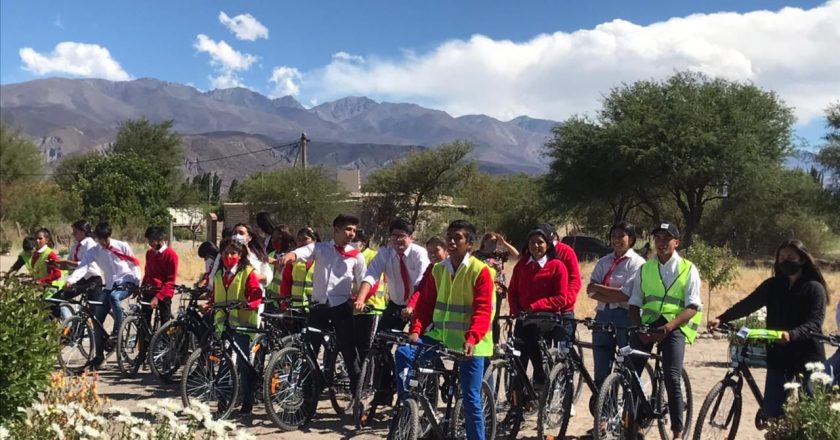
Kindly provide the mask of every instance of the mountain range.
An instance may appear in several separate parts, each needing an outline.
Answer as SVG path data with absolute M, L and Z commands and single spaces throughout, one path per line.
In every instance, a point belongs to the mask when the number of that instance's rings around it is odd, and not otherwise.
M 50 78 L 0 86 L 0 118 L 34 139 L 51 159 L 107 146 L 113 140 L 121 121 L 144 117 L 154 122 L 173 120 L 173 129 L 183 137 L 187 163 L 188 172 L 221 171 L 227 176 L 236 177 L 288 164 L 288 153 L 272 147 L 296 141 L 304 131 L 311 142 L 308 149 L 310 162 L 331 167 L 359 168 L 365 173 L 418 148 L 432 148 L 442 143 L 465 139 L 475 144 L 474 157 L 483 169 L 496 173 L 522 172 L 539 173 L 548 168 L 540 153 L 556 122 L 522 116 L 505 122 L 485 115 L 451 116 L 445 112 L 409 103 L 378 102 L 366 97 L 347 97 L 307 109 L 291 96 L 272 99 L 245 88 L 220 89 L 204 92 L 190 86 L 148 78 L 119 82 L 97 79 Z M 241 155 L 231 159 L 207 160 L 236 154 Z

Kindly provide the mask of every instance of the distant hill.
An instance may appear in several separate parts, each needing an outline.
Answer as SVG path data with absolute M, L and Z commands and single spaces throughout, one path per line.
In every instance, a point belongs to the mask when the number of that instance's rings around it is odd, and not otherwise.
M 212 153 L 222 155 L 233 154 L 236 145 L 260 142 L 281 144 L 297 139 L 303 131 L 312 139 L 310 153 L 313 163 L 354 166 L 372 169 L 414 148 L 431 147 L 456 140 L 468 140 L 478 145 L 474 154 L 484 168 L 498 173 L 519 172 L 535 173 L 545 171 L 547 167 L 540 154 L 543 144 L 550 138 L 553 121 L 535 119 L 523 116 L 507 122 L 482 115 L 470 115 L 455 118 L 443 111 L 425 108 L 415 104 L 378 102 L 365 97 L 348 97 L 307 109 L 291 96 L 272 99 L 245 88 L 224 89 L 202 92 L 190 86 L 147 78 L 121 82 L 93 79 L 50 78 L 0 86 L 0 116 L 6 122 L 19 127 L 54 157 L 101 148 L 112 140 L 121 121 L 144 117 L 155 122 L 173 119 L 175 130 L 185 137 L 189 152 L 201 159 Z M 223 162 L 225 169 L 237 174 L 238 163 Z M 261 158 L 254 158 L 255 165 L 266 165 Z M 205 141 L 206 149 L 192 147 Z

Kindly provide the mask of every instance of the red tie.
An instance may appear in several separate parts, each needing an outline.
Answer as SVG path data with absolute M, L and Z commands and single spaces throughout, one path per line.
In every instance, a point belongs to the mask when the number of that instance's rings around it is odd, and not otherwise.
M 349 258 L 355 258 L 359 253 L 360 252 L 356 249 L 352 249 L 348 251 L 347 252 L 343 246 L 335 245 L 335 249 L 342 257 L 346 259 Z
M 400 273 L 404 289 L 404 301 L 407 302 L 410 296 L 409 277 L 407 267 L 405 263 L 405 257 L 403 253 L 398 253 L 400 266 Z
M 77 242 L 77 246 L 76 244 L 73 254 L 73 258 L 72 256 L 73 261 L 79 261 L 78 255 L 79 249 L 80 251 L 81 242 Z
M 108 249 L 114 254 L 121 260 L 131 262 L 133 264 L 139 268 L 140 264 L 139 260 L 135 257 L 121 252 L 117 249 L 112 246 Z
M 608 271 L 604 277 L 602 284 L 606 286 L 609 286 L 609 282 L 612 274 L 617 266 L 617 265 L 628 258 L 627 256 L 623 256 L 620 258 L 614 258 L 614 260 L 611 266 Z

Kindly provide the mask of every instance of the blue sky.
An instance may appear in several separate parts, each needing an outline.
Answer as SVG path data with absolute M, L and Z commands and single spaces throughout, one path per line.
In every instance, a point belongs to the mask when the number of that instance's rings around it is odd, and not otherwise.
M 250 1 L 147 1 L 143 2 L 4 0 L 0 3 L 0 83 L 7 84 L 51 76 L 104 77 L 117 80 L 148 77 L 193 85 L 202 90 L 239 84 L 272 97 L 290 93 L 307 106 L 349 95 L 366 95 L 378 100 L 407 101 L 445 110 L 454 115 L 484 113 L 505 120 L 520 114 L 557 119 L 596 110 L 600 95 L 624 81 L 663 77 L 685 67 L 774 89 L 797 109 L 799 135 L 815 145 L 824 131 L 820 110 L 840 98 L 840 81 L 833 58 L 840 58 L 840 2 L 718 1 L 614 1 L 592 2 L 550 1 L 513 2 L 491 1 L 314 1 L 310 2 Z

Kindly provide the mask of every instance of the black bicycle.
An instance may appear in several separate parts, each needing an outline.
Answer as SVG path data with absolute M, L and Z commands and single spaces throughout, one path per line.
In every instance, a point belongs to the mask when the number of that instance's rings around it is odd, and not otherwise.
M 749 368 L 752 352 L 751 347 L 758 341 L 766 341 L 775 339 L 776 332 L 769 332 L 765 330 L 751 330 L 747 328 L 738 329 L 728 323 L 721 323 L 715 331 L 729 335 L 735 335 L 742 343 L 740 351 L 740 356 L 733 359 L 731 366 L 722 380 L 715 384 L 705 398 L 700 410 L 693 438 L 697 439 L 735 439 L 741 418 L 743 401 L 742 394 L 745 381 L 759 407 L 754 422 L 757 429 L 762 431 L 768 427 L 767 419 L 761 408 L 763 400 L 762 393 Z
M 429 426 L 427 434 L 436 439 L 466 439 L 466 427 L 459 381 L 459 361 L 466 359 L 463 353 L 451 350 L 440 344 L 428 344 L 418 342 L 411 345 L 418 348 L 411 366 L 404 379 L 407 395 L 403 397 L 394 409 L 394 415 L 390 423 L 388 440 L 414 440 L 425 436 L 420 421 L 425 418 Z M 491 388 L 487 382 L 482 379 L 481 390 L 481 400 L 484 423 L 485 438 L 491 439 L 495 438 L 496 421 L 495 406 Z M 437 402 L 429 400 L 427 382 L 428 375 L 442 379 L 441 390 L 445 407 L 441 415 L 437 408 Z M 404 335 L 385 333 L 384 337 L 394 344 L 404 345 L 408 344 L 408 338 Z M 425 360 L 428 354 L 433 354 L 432 358 L 448 360 L 450 362 L 440 362 Z M 446 363 L 452 363 L 452 368 L 444 367 Z
M 212 316 L 202 316 L 197 302 L 208 292 L 204 289 L 191 288 L 186 286 L 176 286 L 176 290 L 180 295 L 179 311 L 176 318 L 171 320 L 160 327 L 151 338 L 149 366 L 154 376 L 166 383 L 176 382 L 175 376 L 182 366 L 199 345 L 199 341 L 204 340 L 212 329 Z
M 645 435 L 655 422 L 661 439 L 669 439 L 671 435 L 667 396 L 664 385 L 664 372 L 662 366 L 661 345 L 657 345 L 656 354 L 637 350 L 627 346 L 620 349 L 615 361 L 616 370 L 607 377 L 601 387 L 595 404 L 593 434 L 594 439 L 631 439 L 640 434 Z M 683 368 L 680 383 L 683 401 L 683 435 L 687 434 L 691 428 L 693 402 L 690 383 L 687 373 Z M 645 391 L 644 381 L 636 371 L 636 362 L 646 362 L 651 358 L 655 359 L 649 394 Z M 629 327 L 628 334 L 656 334 L 660 329 L 647 326 Z
M 92 308 L 106 304 L 102 301 L 89 300 L 87 292 L 83 292 L 76 298 L 71 299 L 47 298 L 48 301 L 60 307 L 69 307 L 75 312 L 61 324 L 60 345 L 58 356 L 59 364 L 65 372 L 72 374 L 79 374 L 89 367 L 97 352 L 95 331 L 100 331 L 103 336 L 103 356 L 106 360 L 115 349 L 116 345 L 109 337 L 109 333 L 95 316 Z
M 129 305 L 129 309 L 118 330 L 116 343 L 117 361 L 119 369 L 124 376 L 133 377 L 147 361 L 147 356 L 152 337 L 161 326 L 160 310 L 151 308 L 151 303 L 142 299 L 146 294 L 155 293 L 160 289 L 154 287 L 144 286 L 132 291 L 130 298 L 137 300 Z M 150 319 L 151 323 L 147 319 L 147 315 Z

